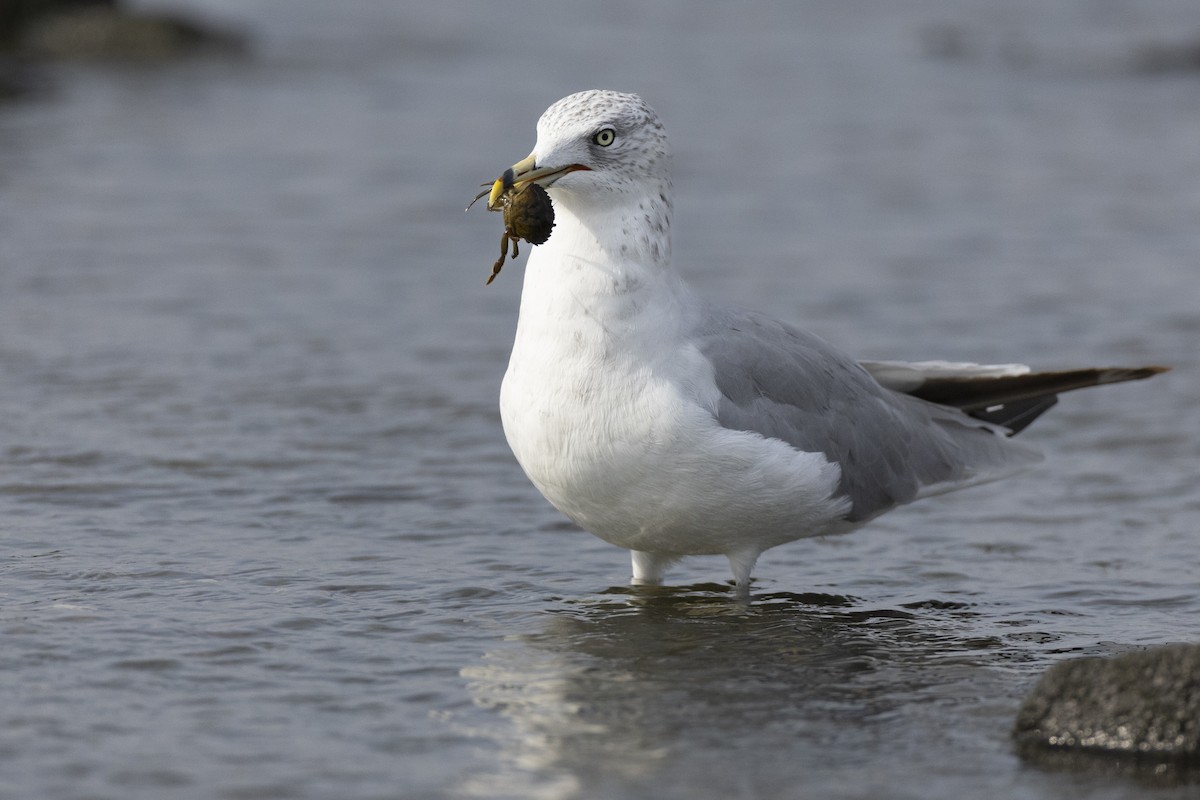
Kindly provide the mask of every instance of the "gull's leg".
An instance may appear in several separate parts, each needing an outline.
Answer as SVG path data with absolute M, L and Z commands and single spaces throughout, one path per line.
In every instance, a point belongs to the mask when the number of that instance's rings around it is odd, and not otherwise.
M 661 554 L 642 551 L 632 551 L 632 584 L 637 585 L 661 585 L 663 575 L 666 569 L 675 559 Z
M 726 553 L 735 582 L 735 589 L 737 597 L 742 600 L 749 600 L 751 573 L 761 552 L 756 550 L 748 550 Z

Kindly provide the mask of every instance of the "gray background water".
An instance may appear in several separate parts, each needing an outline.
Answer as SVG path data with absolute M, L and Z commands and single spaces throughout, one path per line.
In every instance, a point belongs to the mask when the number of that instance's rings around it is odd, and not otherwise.
M 1200 73 L 1140 70 L 1142 47 L 1200 36 L 1200 13 L 1192 0 L 725 3 L 417 3 L 197 0 L 187 6 L 246 28 L 256 39 L 254 58 L 198 60 L 159 68 L 60 66 L 46 95 L 0 109 L 0 798 L 960 798 L 1134 798 L 1150 790 L 1134 780 L 1041 771 L 1016 759 L 1007 736 L 1019 699 L 1045 667 L 1062 658 L 1198 638 L 1200 394 Z M 507 452 L 495 404 L 520 295 L 519 262 L 484 287 L 501 228 L 497 216 L 461 210 L 478 185 L 530 151 L 536 117 L 558 96 L 589 86 L 641 91 L 662 114 L 677 147 L 676 259 L 700 290 L 798 322 L 867 357 L 1029 362 L 1042 366 L 1167 363 L 1176 371 L 1151 382 L 1073 395 L 1026 434 L 1050 455 L 1033 474 L 903 509 L 846 538 L 793 543 L 761 559 L 753 607 L 731 604 L 721 559 L 694 559 L 670 574 L 676 590 L 630 595 L 627 555 L 573 528 L 538 496 Z M 1194 796 L 1195 786 L 1154 790 L 1160 798 Z

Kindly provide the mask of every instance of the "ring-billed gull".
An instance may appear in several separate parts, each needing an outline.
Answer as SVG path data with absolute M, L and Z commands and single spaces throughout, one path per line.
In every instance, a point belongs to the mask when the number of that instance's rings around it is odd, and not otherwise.
M 1164 368 L 1108 368 L 1034 374 L 1026 366 L 856 361 L 814 335 L 761 315 L 708 303 L 695 296 L 671 265 L 672 183 L 668 140 L 658 116 L 638 95 L 596 90 L 571 95 L 553 104 L 539 119 L 534 151 L 497 181 L 489 202 L 494 207 L 503 192 L 532 182 L 548 189 L 554 208 L 554 233 L 527 258 L 515 343 L 499 397 L 503 426 L 510 447 L 531 481 L 553 505 L 596 537 L 632 551 L 633 583 L 659 583 L 670 563 L 688 555 L 723 554 L 728 558 L 739 594 L 747 593 L 753 565 L 764 550 L 800 538 L 847 531 L 898 505 L 925 496 L 1005 477 L 1039 460 L 1037 452 L 1008 438 L 1054 404 L 1058 392 L 1151 376 Z

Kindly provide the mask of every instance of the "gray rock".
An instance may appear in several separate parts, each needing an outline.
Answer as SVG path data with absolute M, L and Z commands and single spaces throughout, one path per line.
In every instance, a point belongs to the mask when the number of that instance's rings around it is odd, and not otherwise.
M 92 8 L 113 10 L 116 6 L 117 0 L 0 0 L 0 49 L 9 50 L 19 49 L 20 39 L 31 25 L 39 20 L 55 14 Z
M 1200 71 L 1200 37 L 1192 40 L 1164 43 L 1149 43 L 1136 48 L 1133 54 L 1132 65 L 1135 72 L 1149 73 L 1186 72 Z
M 1105 658 L 1086 658 L 1059 663 L 1047 671 L 1022 704 L 1013 733 L 1022 757 L 1053 767 L 1088 768 L 1088 761 L 1107 760 L 1109 769 L 1114 765 L 1193 779 L 1200 767 L 1200 645 L 1172 645 Z
M 126 12 L 118 7 L 90 6 L 40 17 L 27 26 L 21 40 L 21 49 L 28 54 L 43 58 L 60 59 L 156 61 L 205 52 L 240 53 L 245 51 L 245 40 L 238 34 L 173 13 Z

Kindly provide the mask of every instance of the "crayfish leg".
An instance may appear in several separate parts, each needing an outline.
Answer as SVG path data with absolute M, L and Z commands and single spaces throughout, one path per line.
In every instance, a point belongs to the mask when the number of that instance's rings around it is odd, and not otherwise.
M 513 244 L 514 258 L 516 254 L 516 239 L 511 239 L 506 231 L 502 236 L 501 241 L 501 253 L 499 257 L 493 265 L 491 274 L 486 280 L 485 285 L 490 285 L 501 270 L 508 253 L 510 240 Z

